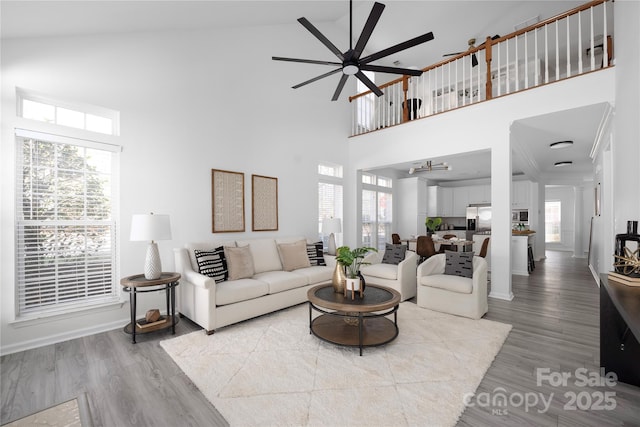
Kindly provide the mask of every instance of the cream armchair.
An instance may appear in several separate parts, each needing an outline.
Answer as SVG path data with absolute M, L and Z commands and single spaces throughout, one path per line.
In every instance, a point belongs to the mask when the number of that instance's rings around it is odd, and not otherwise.
M 417 267 L 417 305 L 428 309 L 475 319 L 479 319 L 488 311 L 487 290 L 487 264 L 485 259 L 477 256 L 473 256 L 473 278 L 468 278 L 445 274 L 446 254 L 438 254 L 431 257 Z
M 406 250 L 405 257 L 398 265 L 381 263 L 385 252 L 371 253 L 365 257 L 364 261 L 371 264 L 360 267 L 361 272 L 365 280 L 366 284 L 372 284 L 384 286 L 394 289 L 401 294 L 401 301 L 407 300 L 416 296 L 416 272 L 418 257 L 415 252 Z

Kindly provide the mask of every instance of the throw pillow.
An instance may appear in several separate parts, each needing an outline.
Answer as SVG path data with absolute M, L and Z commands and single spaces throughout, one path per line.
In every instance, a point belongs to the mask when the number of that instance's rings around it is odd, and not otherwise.
M 323 250 L 323 243 L 319 241 L 315 243 L 309 244 L 306 245 L 307 253 L 309 261 L 312 266 L 325 266 L 326 264 L 324 259 Z
M 255 273 L 252 255 L 249 246 L 244 246 L 240 247 L 225 247 L 224 251 L 227 262 L 229 274 L 229 280 L 236 280 L 244 278 L 251 278 Z
M 284 271 L 292 271 L 301 268 L 310 267 L 310 262 L 307 254 L 306 241 L 301 240 L 293 243 L 282 243 L 277 245 L 280 258 Z
M 228 271 L 227 264 L 224 252 L 224 247 L 220 246 L 212 250 L 194 250 L 195 257 L 201 274 L 214 278 L 215 282 L 218 283 L 228 280 Z
M 386 244 L 386 248 L 381 262 L 385 264 L 390 264 L 397 265 L 404 260 L 406 253 L 407 249 L 407 245 L 402 245 Z
M 472 278 L 473 274 L 473 260 L 474 252 L 467 252 L 445 251 L 446 259 L 445 270 L 445 274 L 458 276 L 468 278 Z

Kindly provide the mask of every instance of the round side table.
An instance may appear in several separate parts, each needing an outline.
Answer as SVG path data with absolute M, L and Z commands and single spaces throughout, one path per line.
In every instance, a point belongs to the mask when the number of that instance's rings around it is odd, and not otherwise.
M 175 289 L 179 284 L 180 274 L 173 272 L 162 272 L 160 279 L 149 280 L 145 278 L 143 274 L 132 275 L 121 279 L 120 283 L 124 292 L 130 293 L 131 322 L 124 327 L 124 332 L 132 335 L 132 342 L 136 344 L 136 334 L 148 333 L 171 328 L 174 335 L 175 333 L 175 326 L 179 320 L 175 314 Z M 165 316 L 163 321 L 149 325 L 140 326 L 145 319 L 136 321 L 136 311 L 137 295 L 141 293 L 162 291 L 166 291 L 166 308 L 167 316 Z

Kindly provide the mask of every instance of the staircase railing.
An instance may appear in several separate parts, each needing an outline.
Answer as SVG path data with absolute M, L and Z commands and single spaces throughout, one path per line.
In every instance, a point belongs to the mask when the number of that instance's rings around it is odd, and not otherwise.
M 502 37 L 487 37 L 483 44 L 451 58 L 424 68 L 421 76 L 416 77 L 404 76 L 379 86 L 384 94 L 378 98 L 370 90 L 348 98 L 352 105 L 352 136 L 358 135 L 492 99 L 612 66 L 613 52 L 613 2 L 608 0 L 596 0 Z

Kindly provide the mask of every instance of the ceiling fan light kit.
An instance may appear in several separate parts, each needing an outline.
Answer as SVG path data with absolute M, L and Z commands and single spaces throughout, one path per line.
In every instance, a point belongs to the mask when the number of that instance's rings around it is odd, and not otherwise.
M 433 33 L 429 32 L 422 35 L 398 44 L 363 58 L 361 56 L 385 7 L 382 3 L 375 2 L 355 47 L 353 45 L 353 23 L 352 0 L 350 0 L 349 14 L 350 18 L 349 47 L 348 51 L 342 52 L 303 16 L 297 20 L 338 58 L 340 62 L 313 60 L 272 56 L 272 60 L 305 63 L 334 66 L 338 67 L 333 70 L 291 87 L 295 89 L 342 71 L 342 74 L 331 101 L 337 101 L 349 76 L 354 75 L 374 93 L 379 97 L 384 93 L 361 71 L 368 71 L 415 76 L 422 75 L 422 70 L 376 65 L 369 63 L 434 39 Z
M 411 175 L 417 172 L 421 172 L 442 171 L 451 170 L 452 168 L 447 162 L 435 163 L 429 160 L 424 162 L 423 164 L 416 168 L 415 167 L 411 167 L 408 172 Z

